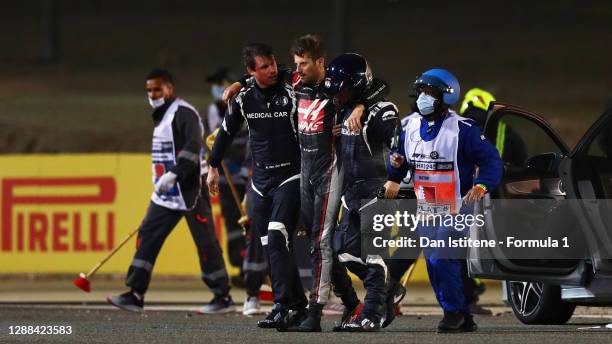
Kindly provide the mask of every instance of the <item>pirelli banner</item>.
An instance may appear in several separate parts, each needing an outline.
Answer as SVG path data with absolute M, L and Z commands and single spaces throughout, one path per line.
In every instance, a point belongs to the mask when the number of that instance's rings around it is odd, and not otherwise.
M 11 273 L 75 273 L 88 270 L 128 234 L 139 226 L 145 214 L 152 190 L 150 166 L 150 156 L 145 154 L 74 154 L 70 155 L 10 155 L 0 156 L 0 206 L 1 210 L 0 231 L 0 274 Z M 168 237 L 155 265 L 155 274 L 200 275 L 196 249 L 184 219 Z M 135 237 L 103 266 L 99 273 L 125 273 L 135 251 Z M 218 197 L 211 197 L 213 216 L 218 238 L 222 246 L 229 274 L 235 276 L 239 274 L 239 268 L 229 265 L 226 233 Z M 425 264 L 419 264 L 411 281 L 427 281 Z
M 143 154 L 84 154 L 80 155 L 12 155 L 0 156 L 1 219 L 0 238 L 0 273 L 73 273 L 88 270 L 129 233 L 139 226 L 147 208 L 152 190 L 150 166 L 150 156 Z M 171 234 L 166 241 L 155 266 L 155 273 L 200 275 L 196 249 L 183 219 Z M 101 273 L 125 273 L 135 250 L 136 241 L 135 237 L 102 268 Z M 219 239 L 225 247 L 225 231 L 217 199 L 213 199 L 213 210 Z M 238 274 L 237 268 L 228 266 L 230 274 Z

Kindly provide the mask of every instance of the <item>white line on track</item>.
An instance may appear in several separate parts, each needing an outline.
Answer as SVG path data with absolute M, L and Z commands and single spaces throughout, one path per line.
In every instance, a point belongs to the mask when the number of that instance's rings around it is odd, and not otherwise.
M 116 307 L 104 304 L 49 304 L 16 304 L 2 304 L 2 308 L 22 308 L 45 309 L 92 310 L 118 310 Z M 178 305 L 149 305 L 145 307 L 145 311 L 152 311 L 185 312 L 191 312 L 195 313 L 200 307 L 196 306 Z M 411 307 L 402 307 L 402 315 L 417 316 L 438 316 L 442 314 L 442 311 L 437 308 L 432 306 L 431 311 L 423 309 L 428 307 L 417 307 L 420 309 L 411 309 Z M 600 314 L 575 314 L 572 318 L 602 319 L 612 322 L 612 315 Z M 262 307 L 262 312 L 269 312 L 271 309 L 270 305 Z M 235 313 L 241 313 L 241 308 L 238 304 L 235 308 Z M 331 313 L 324 312 L 328 314 L 338 314 L 329 312 Z

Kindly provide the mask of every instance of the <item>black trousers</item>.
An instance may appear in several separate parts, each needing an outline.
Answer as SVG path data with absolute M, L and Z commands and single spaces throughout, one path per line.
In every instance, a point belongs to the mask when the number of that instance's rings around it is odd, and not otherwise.
M 201 197 L 192 211 L 177 211 L 163 207 L 151 202 L 145 217 L 140 227 L 138 234 L 137 249 L 127 274 L 126 285 L 138 293 L 144 294 L 148 289 L 154 264 L 166 238 L 182 218 L 186 219 L 189 228 L 198 253 L 202 279 L 215 295 L 222 296 L 229 292 L 229 281 L 220 246 L 217 240 L 208 197 Z
M 234 199 L 227 181 L 223 178 L 219 184 L 220 192 L 220 200 L 223 218 L 224 218 L 226 230 L 227 246 L 229 261 L 233 266 L 242 266 L 243 260 L 241 253 L 245 248 L 246 242 L 242 227 L 238 223 L 240 216 L 240 211 Z M 245 192 L 245 185 L 242 183 L 234 183 L 239 199 L 241 200 Z
M 246 250 L 242 265 L 242 272 L 248 297 L 258 297 L 262 285 L 267 274 L 268 269 L 267 254 L 262 246 L 259 234 L 255 232 L 252 223 L 253 219 L 256 215 L 254 211 L 252 196 L 250 196 L 250 181 L 246 188 L 247 195 L 246 210 L 250 220 L 248 230 L 245 237 L 246 241 Z
M 247 233 L 246 240 L 247 240 L 246 253 L 243 260 L 242 269 L 247 296 L 252 297 L 258 297 L 260 289 L 264 281 L 268 268 L 268 263 L 266 259 L 266 254 L 260 240 L 259 236 L 252 229 Z
M 344 192 L 342 214 L 340 223 L 334 234 L 334 248 L 338 254 L 339 259 L 348 269 L 362 280 L 366 291 L 364 302 L 363 316 L 375 322 L 381 319 L 383 307 L 386 298 L 388 275 L 386 262 L 379 256 L 362 256 L 361 247 L 361 225 L 360 216 L 361 200 L 375 197 L 377 190 L 383 185 L 384 181 L 378 180 L 371 180 L 354 184 Z
M 307 303 L 296 264 L 293 249 L 293 239 L 297 224 L 300 206 L 299 185 L 298 179 L 284 183 L 273 189 L 264 196 L 252 188 L 249 193 L 249 199 L 252 203 L 253 208 L 252 229 L 259 235 L 262 245 L 267 253 L 270 276 L 271 277 L 274 302 L 279 303 L 291 308 L 304 307 Z

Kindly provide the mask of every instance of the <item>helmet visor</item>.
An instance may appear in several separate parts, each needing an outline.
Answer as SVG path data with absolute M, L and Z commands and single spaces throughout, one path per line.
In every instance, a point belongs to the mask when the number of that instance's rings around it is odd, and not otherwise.
M 330 98 L 336 95 L 341 91 L 344 84 L 344 81 L 333 80 L 332 78 L 328 77 L 326 77 L 323 83 L 323 87 L 322 90 L 325 95 Z
M 420 91 L 419 88 L 424 86 L 428 86 L 443 93 L 454 93 L 454 90 L 441 80 L 439 78 L 429 75 L 421 75 L 414 83 L 415 90 Z

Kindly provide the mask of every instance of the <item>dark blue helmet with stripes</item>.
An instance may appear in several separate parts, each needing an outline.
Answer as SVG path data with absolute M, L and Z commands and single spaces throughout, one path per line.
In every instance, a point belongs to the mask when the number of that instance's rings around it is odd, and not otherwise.
M 363 56 L 355 53 L 344 53 L 333 59 L 326 68 L 326 75 L 323 86 L 323 91 L 327 96 L 332 97 L 338 94 L 344 89 L 349 89 L 353 95 L 360 95 L 372 82 L 372 74 L 367 62 Z

